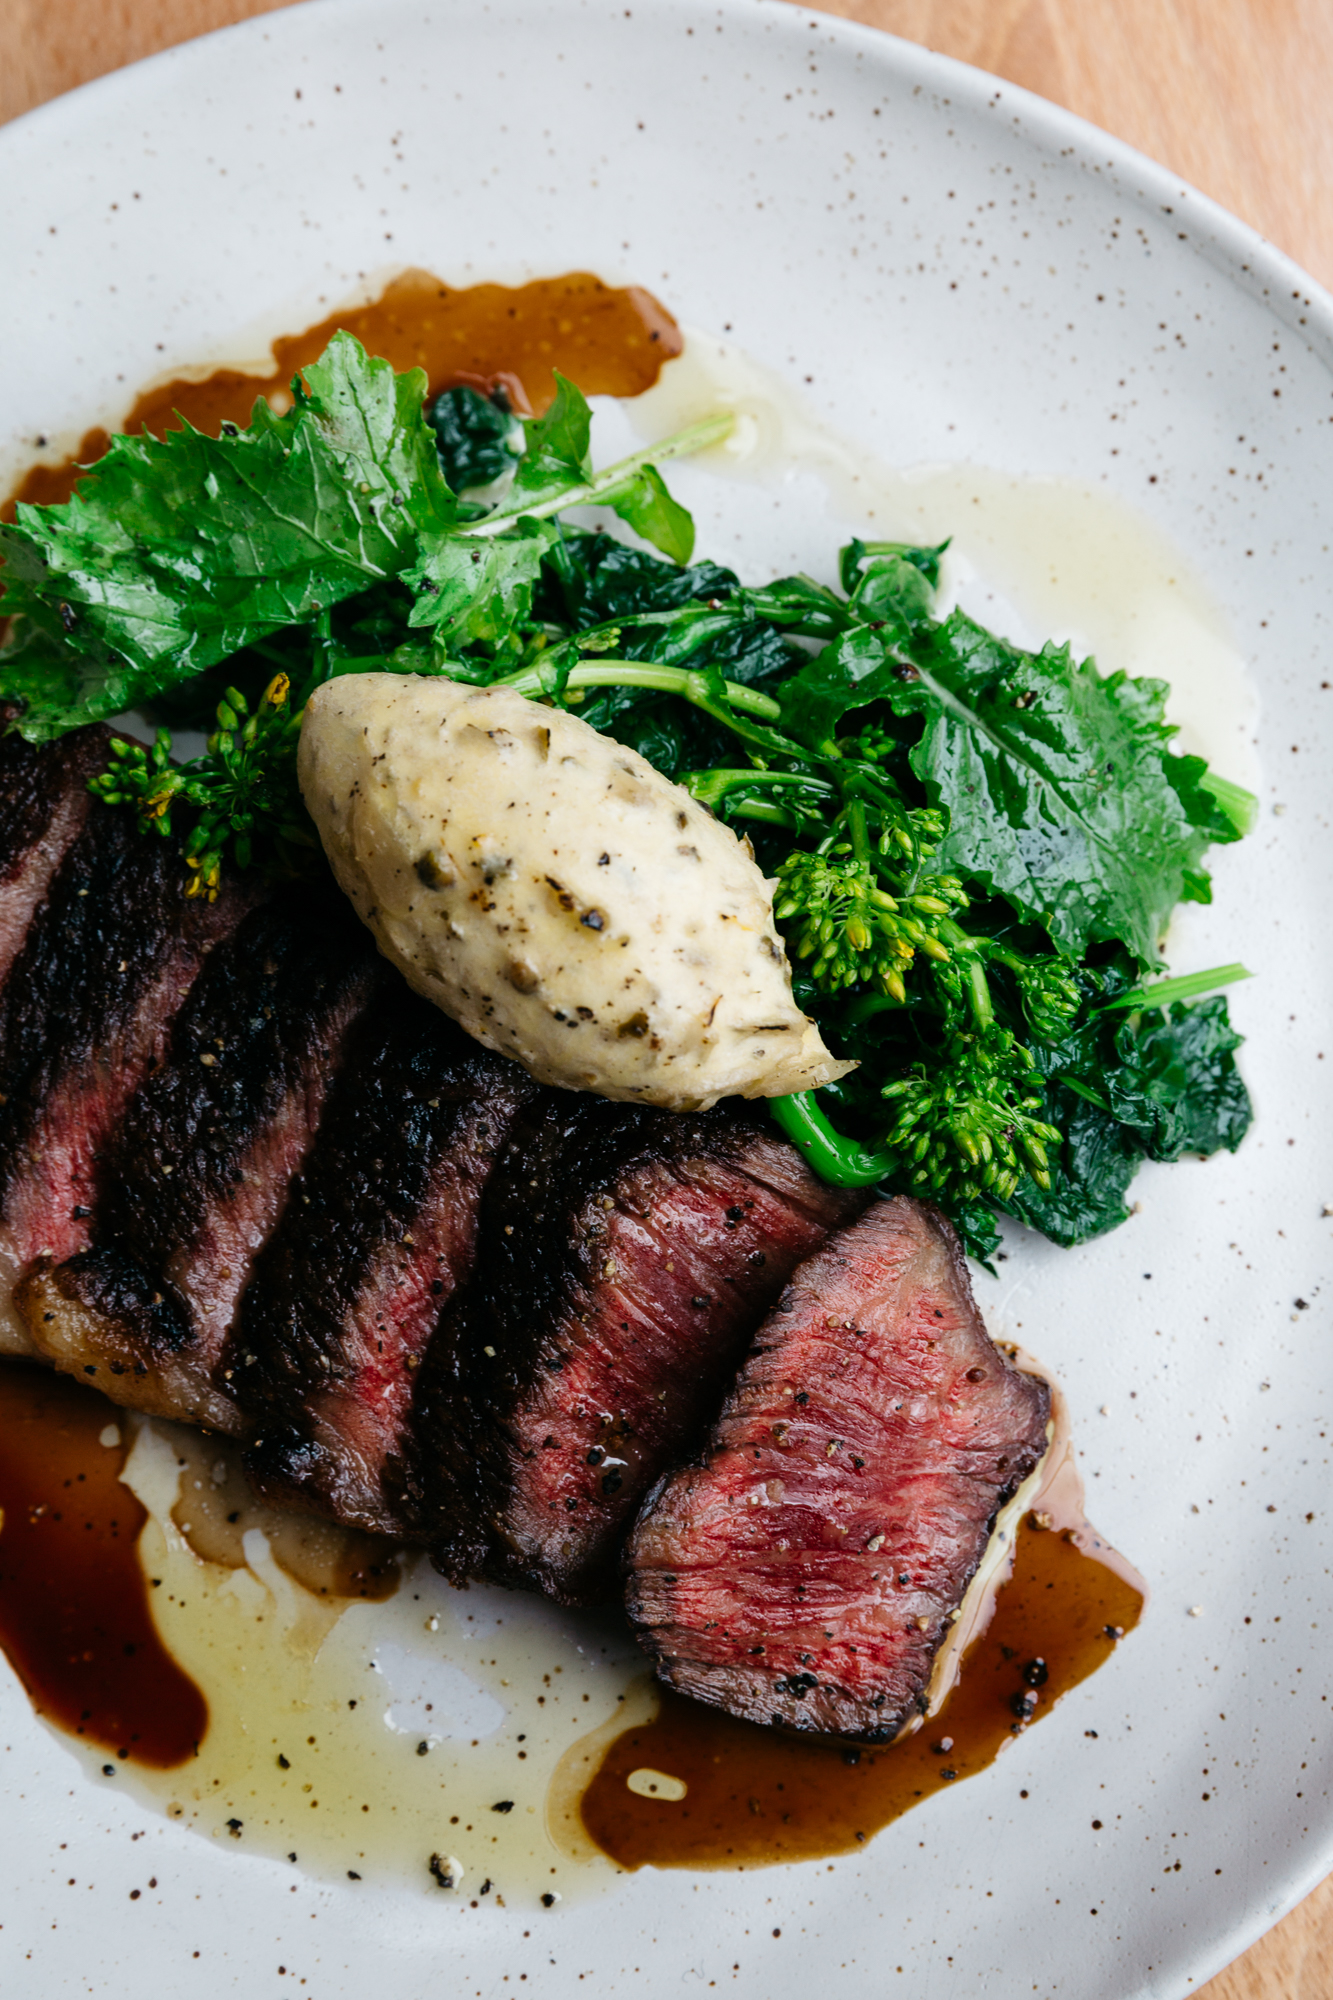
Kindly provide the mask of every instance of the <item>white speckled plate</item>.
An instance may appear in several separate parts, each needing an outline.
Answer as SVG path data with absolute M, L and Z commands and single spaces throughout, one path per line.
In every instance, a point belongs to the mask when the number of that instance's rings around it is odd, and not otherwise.
M 91 1787 L 0 1668 L 0 1984 L 8 2000 L 119 1992 L 426 1996 L 727 1989 L 773 2000 L 789 1995 L 1184 1996 L 1250 1941 L 1333 1865 L 1329 1767 L 1329 1236 L 1329 773 L 1333 309 L 1290 264 L 1162 171 L 1050 106 L 921 50 L 775 4 L 322 0 L 187 46 L 75 94 L 1 132 L 0 474 L 28 462 L 39 432 L 56 439 L 119 413 L 148 378 L 208 359 L 249 354 L 407 262 L 460 282 L 586 269 L 651 286 L 689 324 L 722 332 L 807 388 L 815 409 L 898 465 L 968 458 L 1014 473 L 1070 475 L 1132 500 L 1183 548 L 1223 607 L 1262 691 L 1263 818 L 1253 840 L 1220 858 L 1216 906 L 1191 912 L 1182 964 L 1244 956 L 1265 976 L 1235 995 L 1259 1123 L 1236 1159 L 1143 1173 L 1140 1214 L 1120 1232 L 1075 1254 L 1017 1244 L 991 1309 L 1060 1372 L 1075 1414 L 1095 1520 L 1152 1579 L 1151 1614 L 1114 1661 L 985 1773 L 905 1818 L 852 1860 L 743 1875 L 637 1874 L 594 1902 L 537 1918 L 297 1884 L 285 1869 L 207 1843 Z M 770 520 L 775 495 L 753 489 L 743 504 Z

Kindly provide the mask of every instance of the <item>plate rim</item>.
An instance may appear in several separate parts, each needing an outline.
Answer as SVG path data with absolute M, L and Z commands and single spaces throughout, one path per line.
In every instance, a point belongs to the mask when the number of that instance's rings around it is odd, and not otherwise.
M 1062 156 L 1084 173 L 1111 176 L 1126 200 L 1191 219 L 1178 236 L 1245 297 L 1256 302 L 1290 329 L 1333 377 L 1333 293 L 1252 225 L 1150 155 L 1059 103 L 983 68 L 873 25 L 784 0 L 712 0 L 711 12 L 751 29 L 760 15 L 773 30 L 793 38 L 817 31 L 849 44 L 939 100 L 957 99 L 974 117 L 1010 113 L 1027 142 L 1050 156 Z M 413 8 L 426 20 L 471 10 L 463 0 L 293 0 L 290 4 L 206 31 L 81 84 L 23 112 L 0 129 L 0 169 L 35 136 L 47 144 L 77 143 L 84 108 L 143 89 L 151 95 L 173 68 L 198 61 L 203 49 L 226 40 L 297 34 L 296 22 L 358 15 L 377 20 L 389 8 Z M 1186 1918 L 1166 1987 L 1147 1974 L 1131 2000 L 1183 2000 L 1236 1960 L 1333 1874 L 1333 1811 L 1330 1806 L 1326 1831 L 1288 1855 L 1307 1859 L 1284 1879 L 1282 1894 L 1259 1907 L 1259 1898 L 1185 1968 L 1182 1956 L 1190 1932 Z M 634 0 L 635 29 L 652 36 L 666 19 L 704 10 L 703 0 Z M 578 0 L 538 0 L 544 11 L 572 16 L 589 11 Z M 523 8 L 526 0 L 500 0 L 500 11 Z
M 1252 224 L 1151 155 L 1056 101 L 996 73 L 888 30 L 793 0 L 713 0 L 713 12 L 747 20 L 759 15 L 783 24 L 780 32 L 796 33 L 798 22 L 845 38 L 869 51 L 892 50 L 894 63 L 919 72 L 920 82 L 954 86 L 981 101 L 970 107 L 984 113 L 999 105 L 1015 105 L 1031 131 L 1051 140 L 1071 138 L 1087 157 L 1079 162 L 1085 171 L 1103 172 L 1100 155 L 1110 149 L 1105 169 L 1122 176 L 1129 169 L 1150 186 L 1125 190 L 1134 199 L 1166 194 L 1187 205 L 1203 226 L 1199 233 L 1222 259 L 1219 267 L 1244 294 L 1262 300 L 1310 341 L 1322 333 L 1325 365 L 1333 372 L 1333 284 L 1327 287 Z M 11 141 L 79 117 L 83 105 L 156 76 L 175 63 L 191 60 L 203 48 L 230 38 L 259 37 L 306 14 L 377 14 L 385 0 L 288 0 L 286 4 L 187 38 L 59 93 L 0 126 L 0 159 Z M 662 19 L 685 12 L 699 0 L 637 0 L 636 17 Z M 549 9 L 575 12 L 581 0 L 544 0 Z M 435 0 L 440 13 L 465 9 L 468 0 Z M 1297 300 L 1306 306 L 1305 319 L 1290 311 Z

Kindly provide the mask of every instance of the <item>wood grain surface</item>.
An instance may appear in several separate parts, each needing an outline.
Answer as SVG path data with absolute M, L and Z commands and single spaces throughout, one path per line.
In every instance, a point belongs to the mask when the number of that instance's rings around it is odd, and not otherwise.
M 1064 105 L 1143 150 L 1250 222 L 1327 286 L 1333 279 L 1333 0 L 824 0 L 823 10 L 873 25 L 982 67 Z M 196 35 L 272 10 L 286 0 L 0 0 L 0 123 L 96 76 Z M 1259 1943 L 1198 1993 L 1198 2000 L 1331 2000 L 1333 1985 L 1333 1877 Z

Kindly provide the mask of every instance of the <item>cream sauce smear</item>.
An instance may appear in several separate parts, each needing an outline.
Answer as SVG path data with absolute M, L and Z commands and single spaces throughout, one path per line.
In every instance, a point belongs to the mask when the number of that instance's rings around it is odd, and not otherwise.
M 896 468 L 822 421 L 809 399 L 787 379 L 730 343 L 688 328 L 683 353 L 665 364 L 654 387 L 619 406 L 637 438 L 651 442 L 720 409 L 736 413 L 732 435 L 691 464 L 672 467 L 672 488 L 697 512 L 701 552 L 734 564 L 747 581 L 789 565 L 831 577 L 830 516 L 848 535 L 934 544 L 952 537 L 942 576 L 942 609 L 956 603 L 1021 646 L 1069 641 L 1078 656 L 1093 655 L 1101 670 L 1169 680 L 1168 719 L 1180 728 L 1176 748 L 1205 757 L 1222 775 L 1253 790 L 1257 785 L 1258 694 L 1223 612 L 1173 542 L 1129 504 L 1103 488 L 1062 478 L 1018 475 L 964 462 Z M 706 493 L 704 473 L 774 490 L 783 520 L 747 524 L 743 537 Z M 737 548 L 725 556 L 708 530 L 710 514 Z M 614 455 L 599 411 L 598 454 Z

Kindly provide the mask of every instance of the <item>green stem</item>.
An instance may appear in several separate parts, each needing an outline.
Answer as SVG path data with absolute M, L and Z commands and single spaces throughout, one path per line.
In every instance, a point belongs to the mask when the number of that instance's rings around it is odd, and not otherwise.
M 883 1012 L 902 1012 L 904 1004 L 891 995 L 870 992 L 861 994 L 847 1005 L 844 1016 L 845 1023 L 852 1026 L 862 1025 Z
M 1257 819 L 1259 802 L 1255 795 L 1232 781 L 1226 779 L 1208 769 L 1199 780 L 1200 787 L 1212 796 L 1236 829 L 1238 835 L 1243 836 L 1252 831 Z
M 964 954 L 969 986 L 969 997 L 973 1015 L 979 1029 L 985 1030 L 994 1020 L 993 1004 L 985 969 L 983 951 L 989 948 L 992 955 L 1002 957 L 1017 969 L 1020 962 L 990 948 L 968 934 L 952 919 L 946 916 L 939 919 L 936 929 L 937 938 L 953 952 Z
M 968 934 L 952 919 L 946 916 L 940 919 L 936 933 L 942 943 L 954 951 L 973 952 L 979 948 L 975 940 Z
M 784 1134 L 802 1151 L 813 1170 L 828 1183 L 847 1186 L 868 1186 L 881 1180 L 898 1165 L 897 1155 L 888 1151 L 872 1153 L 858 1143 L 838 1134 L 818 1107 L 813 1092 L 800 1092 L 769 1100 L 770 1113 Z
M 702 707 L 710 706 L 705 675 L 692 670 L 605 657 L 570 669 L 564 687 L 576 689 L 620 685 L 644 688 L 677 695 Z M 723 682 L 728 702 L 735 708 L 770 721 L 780 716 L 780 704 L 760 691 L 740 684 Z M 529 696 L 539 696 L 546 692 L 546 678 L 541 668 L 527 667 L 492 684 Z
M 1069 1075 L 1057 1073 L 1051 1080 L 1062 1085 L 1078 1096 L 1109 1115 L 1113 1115 L 1112 1108 L 1105 1098 L 1083 1082 Z
M 734 428 L 735 414 L 728 412 L 709 417 L 598 472 L 586 481 L 562 489 L 557 493 L 525 503 L 514 501 L 455 532 L 467 538 L 486 538 L 504 531 L 520 518 L 543 518 L 573 507 L 595 505 L 626 484 L 646 466 L 694 453 L 724 440 Z
M 715 767 L 711 769 L 690 772 L 683 782 L 692 795 L 703 803 L 713 806 L 730 793 L 741 788 L 789 785 L 803 786 L 820 794 L 822 801 L 832 800 L 836 795 L 832 789 L 807 773 L 766 771 L 752 767 L 740 768 Z
M 750 820 L 784 828 L 790 832 L 799 833 L 805 823 L 796 814 L 781 807 L 756 800 L 748 800 L 732 804 L 729 808 L 730 817 Z
M 1177 1002 L 1190 1000 L 1253 976 L 1242 964 L 1235 963 L 1209 970 L 1153 982 L 1151 986 L 1137 988 L 1106 1004 L 1100 1011 L 1105 1012 L 1122 1009 L 1139 1010 L 1169 1006 Z
M 872 868 L 872 853 L 867 827 L 866 808 L 859 799 L 852 798 L 847 805 L 846 816 L 854 856 L 856 860 L 868 869 Z
M 983 1030 L 992 1024 L 994 1017 L 990 991 L 983 964 L 979 956 L 973 956 L 968 963 L 970 997 L 973 1014 L 979 1028 Z

